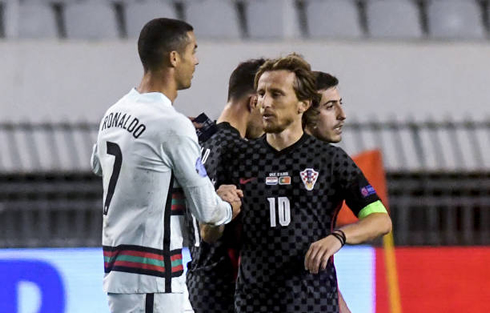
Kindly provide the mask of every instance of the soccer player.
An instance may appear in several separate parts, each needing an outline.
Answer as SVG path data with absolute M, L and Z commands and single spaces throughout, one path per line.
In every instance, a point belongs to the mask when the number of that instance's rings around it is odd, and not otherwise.
M 218 170 L 218 181 L 234 183 L 240 186 L 244 193 L 242 212 L 243 231 L 240 268 L 237 284 L 235 308 L 238 313 L 252 312 L 338 312 L 338 293 L 335 269 L 332 257 L 345 243 L 358 244 L 387 233 L 391 230 L 391 220 L 373 188 L 352 160 L 343 150 L 305 134 L 302 125 L 303 115 L 318 96 L 315 86 L 315 79 L 308 63 L 295 54 L 268 61 L 258 70 L 255 81 L 266 136 L 246 144 L 242 144 L 240 148 L 226 156 Z M 361 218 L 357 223 L 334 229 L 334 221 L 344 198 L 352 210 Z
M 317 110 L 318 114 L 315 116 L 313 121 L 305 123 L 305 132 L 323 141 L 331 143 L 339 143 L 342 139 L 342 128 L 346 119 L 346 115 L 342 107 L 342 99 L 339 93 L 338 86 L 339 82 L 337 78 L 327 73 L 315 71 L 316 90 L 320 93 L 321 97 L 318 107 L 312 107 L 309 109 Z M 351 313 L 339 289 L 339 309 L 340 313 Z
M 331 143 L 339 143 L 342 139 L 342 129 L 346 116 L 342 106 L 342 100 L 338 88 L 338 79 L 330 74 L 317 71 L 319 72 L 314 72 L 316 81 L 316 87 L 321 96 L 321 99 L 318 107 L 311 109 L 316 109 L 318 113 L 313 123 L 306 123 L 305 131 L 309 134 L 321 140 Z
M 103 211 L 104 288 L 107 293 L 111 312 L 183 312 L 183 299 L 184 283 L 182 257 L 184 214 L 182 200 L 185 195 L 189 209 L 198 220 L 215 225 L 226 224 L 239 213 L 241 192 L 234 186 L 223 186 L 216 192 L 202 164 L 195 129 L 187 118 L 175 110 L 172 104 L 179 90 L 189 88 L 195 67 L 198 63 L 196 52 L 197 45 L 192 26 L 180 20 L 160 18 L 149 21 L 143 28 L 138 39 L 138 52 L 145 71 L 139 87 L 132 90 L 106 111 L 101 121 L 97 141 L 91 159 L 93 171 L 103 177 L 104 202 Z
M 236 220 L 225 226 L 220 226 L 222 232 L 224 227 L 225 235 L 213 243 L 201 242 L 199 234 L 199 226 L 193 218 L 189 220 L 190 240 L 191 244 L 190 249 L 192 260 L 188 265 L 187 282 L 190 300 L 195 313 L 211 312 L 216 313 L 234 313 L 234 299 L 236 276 L 238 265 L 238 255 L 236 239 L 237 224 Z M 217 122 L 218 131 L 208 140 L 202 143 L 203 151 L 203 162 L 210 178 L 214 179 L 217 166 L 221 161 L 221 155 L 228 149 L 245 140 L 244 138 L 253 139 L 263 134 L 262 119 L 257 103 L 257 98 L 254 88 L 254 78 L 258 69 L 266 61 L 263 59 L 254 59 L 240 63 L 230 76 L 228 90 L 228 101 Z M 201 225 L 203 233 L 208 230 L 209 226 Z

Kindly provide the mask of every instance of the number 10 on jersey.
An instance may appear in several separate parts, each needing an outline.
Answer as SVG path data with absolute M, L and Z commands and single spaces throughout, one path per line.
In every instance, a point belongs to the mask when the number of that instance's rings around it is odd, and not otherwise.
M 286 197 L 277 197 L 277 202 L 275 197 L 266 198 L 269 202 L 270 214 L 270 227 L 277 227 L 277 219 L 281 226 L 288 226 L 291 220 L 290 209 L 290 200 Z

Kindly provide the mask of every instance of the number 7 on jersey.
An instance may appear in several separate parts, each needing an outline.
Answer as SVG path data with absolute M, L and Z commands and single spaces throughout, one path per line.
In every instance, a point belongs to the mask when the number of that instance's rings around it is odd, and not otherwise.
M 111 175 L 107 192 L 106 198 L 104 204 L 103 214 L 106 215 L 108 211 L 114 192 L 119 175 L 121 169 L 122 161 L 122 153 L 120 148 L 118 144 L 107 141 L 107 153 L 116 157 L 114 162 L 112 175 Z

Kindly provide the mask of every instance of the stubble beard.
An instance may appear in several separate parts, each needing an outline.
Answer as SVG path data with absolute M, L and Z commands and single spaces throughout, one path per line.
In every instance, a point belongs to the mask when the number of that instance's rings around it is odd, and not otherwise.
M 276 123 L 269 123 L 263 122 L 264 130 L 265 133 L 280 133 L 284 131 L 286 129 L 293 123 L 293 119 L 291 118 L 287 118 L 281 123 L 282 122 Z

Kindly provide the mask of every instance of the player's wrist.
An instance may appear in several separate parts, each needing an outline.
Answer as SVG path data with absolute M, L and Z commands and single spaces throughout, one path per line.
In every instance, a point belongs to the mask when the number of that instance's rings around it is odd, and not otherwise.
M 340 229 L 336 229 L 329 235 L 331 235 L 337 239 L 341 243 L 341 247 L 343 247 L 345 245 L 346 241 L 346 237 L 345 233 L 341 230 Z

